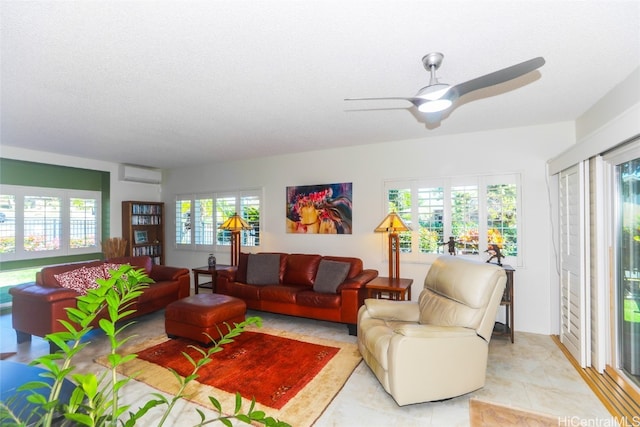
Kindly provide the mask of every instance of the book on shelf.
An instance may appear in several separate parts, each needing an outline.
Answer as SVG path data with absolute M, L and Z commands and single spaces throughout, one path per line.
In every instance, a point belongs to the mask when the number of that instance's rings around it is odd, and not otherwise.
M 133 256 L 157 256 L 159 257 L 162 253 L 162 245 L 147 245 L 145 246 L 137 246 L 133 248 Z
M 162 206 L 157 204 L 132 204 L 132 215 L 162 215 Z
M 131 215 L 131 225 L 159 225 L 162 223 L 161 216 L 157 215 Z

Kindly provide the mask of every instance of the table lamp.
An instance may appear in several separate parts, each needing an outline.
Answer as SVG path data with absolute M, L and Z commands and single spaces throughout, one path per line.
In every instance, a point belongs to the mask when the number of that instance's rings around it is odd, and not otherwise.
M 374 230 L 376 232 L 388 232 L 388 248 L 389 270 L 389 278 L 400 278 L 399 267 L 399 256 L 400 252 L 398 232 L 409 231 L 411 230 L 398 215 L 397 213 L 391 211 Z M 393 253 L 395 250 L 395 258 Z
M 238 265 L 240 250 L 240 230 L 249 230 L 253 227 L 250 225 L 236 213 L 235 213 L 225 221 L 219 227 L 220 230 L 231 231 L 231 265 L 234 266 Z

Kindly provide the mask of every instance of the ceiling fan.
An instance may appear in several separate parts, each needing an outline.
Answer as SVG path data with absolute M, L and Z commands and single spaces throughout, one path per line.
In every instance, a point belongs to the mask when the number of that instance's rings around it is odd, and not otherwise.
M 454 86 L 439 82 L 436 76 L 436 71 L 441 66 L 444 55 L 438 52 L 426 54 L 421 60 L 426 70 L 430 72 L 430 80 L 428 85 L 419 90 L 414 97 L 389 97 L 367 98 L 346 98 L 345 101 L 368 100 L 405 100 L 411 102 L 421 113 L 439 113 L 449 109 L 459 97 L 474 91 L 509 81 L 535 70 L 545 64 L 544 58 L 538 57 L 523 62 L 479 77 Z

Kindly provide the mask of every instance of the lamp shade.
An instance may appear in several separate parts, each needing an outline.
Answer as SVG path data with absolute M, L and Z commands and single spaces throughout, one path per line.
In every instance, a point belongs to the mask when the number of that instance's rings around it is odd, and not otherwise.
M 225 221 L 219 227 L 219 229 L 228 231 L 232 231 L 249 230 L 253 227 L 248 223 L 236 213 L 235 213 Z
M 398 232 L 409 231 L 412 229 L 394 212 L 392 212 L 387 215 L 379 225 L 373 230 L 376 232 Z

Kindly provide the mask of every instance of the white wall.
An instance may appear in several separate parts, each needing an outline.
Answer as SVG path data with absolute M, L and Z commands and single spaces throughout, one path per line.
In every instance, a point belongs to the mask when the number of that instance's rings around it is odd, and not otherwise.
M 620 116 L 636 107 L 637 112 L 637 107 L 640 102 L 640 67 L 637 67 L 630 75 L 619 83 L 608 93 L 600 99 L 580 117 L 576 121 L 576 139 L 578 144 L 582 143 L 593 134 L 609 123 L 617 121 Z M 636 126 L 635 131 L 637 134 L 640 124 L 639 117 L 636 112 L 635 119 L 633 122 Z
M 1 146 L 0 156 L 4 158 L 50 164 L 110 172 L 110 233 L 110 237 L 122 237 L 122 229 L 121 202 L 127 200 L 161 201 L 161 186 L 157 184 L 133 183 L 118 180 L 119 173 L 118 168 L 120 164 L 89 159 L 36 151 L 7 146 Z
M 551 237 L 549 198 L 546 181 L 546 160 L 569 147 L 575 140 L 573 123 L 566 123 L 499 130 L 322 151 L 176 169 L 165 171 L 163 185 L 163 199 L 168 206 L 174 204 L 174 195 L 212 191 L 263 188 L 263 207 L 262 251 L 279 251 L 362 257 L 366 268 L 374 268 L 386 276 L 385 235 L 372 232 L 386 213 L 383 190 L 384 180 L 494 173 L 520 173 L 522 177 L 523 207 L 520 217 L 523 225 L 522 248 L 524 263 L 515 272 L 515 330 L 546 334 L 552 330 L 550 275 Z M 285 230 L 285 190 L 286 186 L 330 183 L 353 182 L 353 235 L 309 235 L 287 234 Z M 207 253 L 177 250 L 167 241 L 167 263 L 191 268 L 205 264 Z M 401 276 L 414 279 L 413 298 L 417 298 L 428 268 L 426 264 L 414 264 L 401 260 Z M 228 261 L 229 253 L 225 251 L 216 254 L 221 262 Z M 171 238 L 172 218 L 168 219 L 167 235 Z
M 576 120 L 576 144 L 549 160 L 549 173 L 555 174 L 576 164 L 581 161 L 602 153 L 620 144 L 640 135 L 640 67 L 638 67 L 624 80 L 617 85 Z

